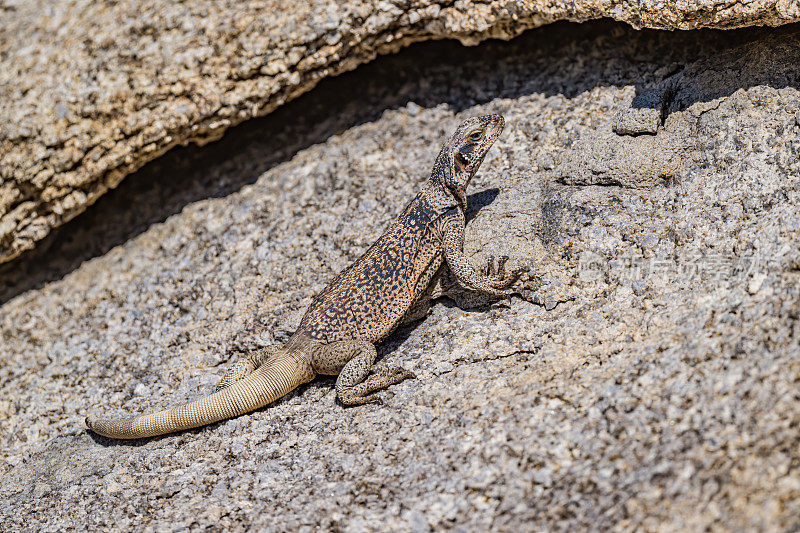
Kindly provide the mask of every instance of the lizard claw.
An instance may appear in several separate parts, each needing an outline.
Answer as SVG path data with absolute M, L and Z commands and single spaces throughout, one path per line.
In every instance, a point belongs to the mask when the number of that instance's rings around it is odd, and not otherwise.
M 530 270 L 528 267 L 518 267 L 509 274 L 506 273 L 505 266 L 509 258 L 508 256 L 501 256 L 496 262 L 496 271 L 494 257 L 490 257 L 486 270 L 487 276 L 489 279 L 489 283 L 492 288 L 500 290 L 509 288 L 524 274 Z M 504 291 L 505 295 L 514 294 L 514 290 Z
M 500 256 L 496 261 L 494 256 L 489 256 L 484 272 L 486 277 L 502 279 L 505 275 L 505 265 L 509 258 L 508 256 Z

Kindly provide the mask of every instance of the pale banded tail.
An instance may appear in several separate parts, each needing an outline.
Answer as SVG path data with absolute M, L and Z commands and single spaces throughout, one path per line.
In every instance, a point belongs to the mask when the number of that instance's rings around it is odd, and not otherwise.
M 127 419 L 117 420 L 101 419 L 91 416 L 86 417 L 86 424 L 89 429 L 103 436 L 119 439 L 131 439 L 148 437 L 180 431 L 205 425 L 253 411 L 271 403 L 288 393 L 300 385 L 313 379 L 315 374 L 309 363 L 299 355 L 285 351 L 276 355 L 263 365 L 244 378 L 221 390 L 203 398 L 168 410 Z

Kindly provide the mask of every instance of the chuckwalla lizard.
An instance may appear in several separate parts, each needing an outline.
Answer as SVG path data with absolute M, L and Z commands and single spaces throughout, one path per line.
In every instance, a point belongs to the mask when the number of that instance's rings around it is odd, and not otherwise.
M 427 306 L 434 277 L 445 261 L 457 283 L 464 287 L 497 297 L 507 296 L 512 292 L 509 288 L 522 272 L 506 276 L 501 263 L 496 274 L 484 275 L 473 267 L 462 251 L 465 228 L 466 188 L 505 125 L 503 117 L 495 114 L 471 118 L 462 123 L 444 145 L 436 159 L 428 182 L 383 234 L 358 260 L 338 274 L 312 302 L 297 330 L 283 346 L 260 351 L 240 359 L 223 377 L 215 393 L 181 406 L 159 412 L 121 420 L 102 419 L 92 416 L 86 418 L 87 427 L 100 435 L 121 439 L 149 437 L 198 427 L 253 411 L 273 402 L 319 374 L 338 375 L 335 386 L 337 396 L 344 405 L 356 405 L 378 401 L 376 392 L 415 375 L 397 365 L 369 375 L 376 356 L 376 346 L 401 324 L 420 317 L 420 306 Z

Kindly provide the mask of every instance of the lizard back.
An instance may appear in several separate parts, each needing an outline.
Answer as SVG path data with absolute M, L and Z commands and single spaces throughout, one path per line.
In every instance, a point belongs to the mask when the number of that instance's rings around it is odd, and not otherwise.
M 379 342 L 393 330 L 426 286 L 442 261 L 441 248 L 435 244 L 442 240 L 435 224 L 442 214 L 420 193 L 412 200 L 378 240 L 356 261 L 337 275 L 321 293 L 315 297 L 300 324 L 298 332 L 317 341 L 326 343 L 349 339 L 360 339 L 373 343 Z

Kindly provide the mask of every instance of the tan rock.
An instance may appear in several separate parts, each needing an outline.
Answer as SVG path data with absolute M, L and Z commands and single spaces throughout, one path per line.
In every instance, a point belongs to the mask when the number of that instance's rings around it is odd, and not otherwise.
M 488 42 L 473 50 L 434 42 L 377 60 L 234 132 L 213 146 L 174 150 L 125 182 L 26 256 L 0 267 L 0 521 L 3 531 L 701 531 L 794 531 L 800 515 L 800 247 L 800 146 L 797 29 L 665 33 L 636 31 L 620 24 L 594 22 L 581 25 L 551 25 L 506 43 Z M 346 408 L 336 403 L 334 379 L 320 378 L 265 409 L 198 430 L 122 445 L 91 436 L 83 422 L 89 412 L 120 416 L 168 407 L 206 395 L 234 361 L 255 348 L 286 341 L 314 295 L 369 246 L 422 185 L 443 139 L 462 118 L 486 112 L 503 113 L 507 125 L 470 186 L 465 252 L 477 268 L 501 254 L 533 268 L 519 283 L 520 296 L 472 310 L 438 299 L 427 318 L 397 333 L 380 346 L 380 365 L 402 365 L 419 376 L 380 393 L 385 404 Z M 654 133 L 617 134 L 614 120 L 668 78 L 672 89 Z M 674 137 L 689 138 L 700 159 L 685 157 L 670 181 L 634 182 L 635 148 L 662 157 L 679 149 Z M 592 159 L 607 163 L 592 168 L 579 163 Z M 654 164 L 642 178 L 659 178 Z M 222 179 L 234 184 L 218 193 Z
M 800 20 L 800 11 L 793 0 L 761 0 L 745 3 L 711 0 L 672 4 L 651 0 L 621 3 L 615 0 L 447 2 L 417 1 L 332 3 L 320 0 L 312 2 L 260 1 L 245 4 L 207 1 L 182 4 L 153 0 L 144 2 L 108 4 L 84 1 L 23 1 L 0 3 L 0 229 L 0 262 L 8 261 L 33 246 L 52 229 L 77 215 L 131 172 L 178 144 L 203 143 L 219 138 L 228 127 L 270 111 L 315 86 L 317 82 L 416 41 L 453 37 L 471 45 L 489 37 L 508 39 L 529 28 L 560 20 L 579 21 L 607 17 L 641 27 L 672 29 L 727 28 L 755 25 L 780 25 Z

